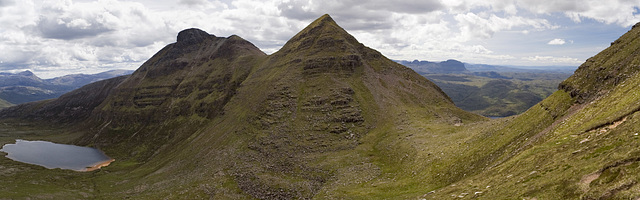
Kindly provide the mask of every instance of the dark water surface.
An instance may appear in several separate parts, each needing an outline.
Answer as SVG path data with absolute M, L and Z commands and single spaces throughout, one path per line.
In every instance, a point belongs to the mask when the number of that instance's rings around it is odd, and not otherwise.
M 17 139 L 15 144 L 5 144 L 0 151 L 8 153 L 7 157 L 13 160 L 25 163 L 39 165 L 51 169 L 55 168 L 68 169 L 79 171 L 90 171 L 109 164 L 114 160 L 107 156 L 101 151 L 94 148 L 77 146 L 73 145 L 60 144 L 44 141 L 31 141 L 21 140 Z

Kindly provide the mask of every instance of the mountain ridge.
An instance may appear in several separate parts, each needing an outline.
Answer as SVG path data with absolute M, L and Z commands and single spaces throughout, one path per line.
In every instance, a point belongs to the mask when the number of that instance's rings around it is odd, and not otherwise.
M 388 137 L 382 130 L 391 128 L 409 115 L 418 115 L 451 127 L 484 119 L 478 115 L 467 113 L 454 106 L 450 99 L 437 86 L 413 71 L 386 58 L 376 51 L 364 46 L 326 15 L 312 23 L 298 34 L 279 51 L 267 56 L 236 36 L 221 38 L 194 33 L 199 43 L 183 45 L 177 42 L 162 49 L 128 78 L 116 87 L 105 101 L 92 112 L 88 128 L 90 132 L 79 139 L 76 143 L 97 146 L 124 162 L 142 163 L 131 173 L 153 169 L 157 170 L 148 180 L 176 174 L 191 178 L 186 180 L 205 183 L 211 180 L 195 177 L 204 174 L 222 182 L 233 183 L 244 193 L 256 198 L 310 198 L 321 193 L 330 196 L 329 191 L 340 190 L 332 177 L 345 175 L 350 167 L 361 165 L 357 161 L 368 163 L 390 161 L 376 161 L 362 157 L 375 139 Z M 223 191 L 220 197 L 238 195 L 218 185 L 210 189 Z M 221 158 L 196 161 L 187 158 L 223 154 Z M 194 173 L 185 174 L 187 167 L 194 165 L 209 166 Z M 176 158 L 182 165 L 166 164 L 166 158 Z M 378 169 L 363 171 L 363 175 L 375 174 Z M 385 119 L 382 113 L 399 116 Z M 163 187 L 154 187 L 153 191 L 161 192 Z M 235 160 L 232 164 L 219 160 Z M 220 53 L 219 49 L 231 50 Z M 368 143 L 365 148 L 361 143 Z

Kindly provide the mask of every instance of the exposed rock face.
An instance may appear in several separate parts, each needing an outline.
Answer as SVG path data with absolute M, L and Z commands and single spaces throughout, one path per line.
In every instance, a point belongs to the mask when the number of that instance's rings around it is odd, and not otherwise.
M 193 28 L 189 29 L 187 29 L 180 32 L 179 33 L 177 37 L 177 44 L 186 46 L 200 43 L 207 39 L 209 39 L 216 36 L 212 35 L 211 35 L 199 29 Z

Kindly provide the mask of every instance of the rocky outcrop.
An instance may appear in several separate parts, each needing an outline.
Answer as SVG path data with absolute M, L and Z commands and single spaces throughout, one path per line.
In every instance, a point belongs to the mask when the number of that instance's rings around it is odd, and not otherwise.
M 177 38 L 177 40 L 176 45 L 181 46 L 187 46 L 201 43 L 202 42 L 207 39 L 213 38 L 216 36 L 206 33 L 206 32 L 199 29 L 194 28 L 190 28 L 179 32 Z

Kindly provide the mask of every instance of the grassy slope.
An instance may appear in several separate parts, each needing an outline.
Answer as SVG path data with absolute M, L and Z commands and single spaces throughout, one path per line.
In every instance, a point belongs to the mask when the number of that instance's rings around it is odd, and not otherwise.
M 575 75 L 566 80 L 561 86 L 564 90 L 559 91 L 517 118 L 506 120 L 503 125 L 506 129 L 482 133 L 486 139 L 476 140 L 475 145 L 500 146 L 500 150 L 494 153 L 498 158 L 485 170 L 479 174 L 425 196 L 437 199 L 452 196 L 471 198 L 476 197 L 491 199 L 510 197 L 528 199 L 601 199 L 606 198 L 627 199 L 637 199 L 640 192 L 638 169 L 640 137 L 636 134 L 640 128 L 638 124 L 640 105 L 640 93 L 637 89 L 640 85 L 640 75 L 634 66 L 638 59 L 637 54 L 640 44 L 637 39 L 640 32 L 639 28 L 634 28 L 615 42 L 612 46 L 590 59 L 577 70 Z
M 478 141 L 477 145 L 495 145 L 497 138 L 502 138 L 502 134 L 515 136 L 502 153 L 502 157 L 511 157 L 508 159 L 498 159 L 497 166 L 478 175 L 437 192 L 433 197 L 440 198 L 453 194 L 457 196 L 463 193 L 472 194 L 483 192 L 479 196 L 489 199 L 507 196 L 551 199 L 598 198 L 614 192 L 619 186 L 618 198 L 635 198 L 640 188 L 635 185 L 638 179 L 635 159 L 640 155 L 636 148 L 640 142 L 640 138 L 636 135 L 638 128 L 636 111 L 639 105 L 640 95 L 635 89 L 640 83 L 640 77 L 632 81 L 625 82 L 626 87 L 618 88 L 601 99 L 580 108 L 577 104 L 573 109 L 581 109 L 574 114 L 561 117 L 553 124 L 548 123 L 532 127 L 537 131 L 547 133 L 537 138 L 533 134 L 518 135 L 515 128 L 491 134 L 487 141 Z M 514 125 L 518 128 L 525 126 L 524 121 L 530 121 L 529 114 L 546 112 L 541 106 L 536 106 L 512 122 L 505 122 L 506 125 Z M 573 102 L 565 92 L 560 91 L 553 96 L 542 102 L 541 105 L 555 99 L 564 99 L 562 104 L 566 107 Z M 598 178 L 590 182 L 585 180 L 593 174 L 603 174 L 607 176 L 592 176 Z M 528 138 L 535 146 L 526 145 Z M 619 126 L 612 126 L 617 122 L 621 122 Z M 553 116 L 545 116 L 546 120 Z M 550 127 L 544 131 L 543 127 Z

